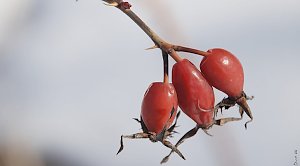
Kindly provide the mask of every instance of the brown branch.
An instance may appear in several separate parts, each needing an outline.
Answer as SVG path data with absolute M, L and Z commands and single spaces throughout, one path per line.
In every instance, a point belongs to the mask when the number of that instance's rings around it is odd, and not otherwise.
M 208 55 L 208 53 L 199 50 L 181 46 L 176 46 L 167 42 L 158 36 L 153 30 L 149 28 L 145 22 L 143 21 L 130 9 L 131 5 L 127 2 L 123 2 L 123 0 L 102 0 L 107 3 L 111 6 L 114 6 L 119 9 L 129 17 L 147 34 L 157 47 L 161 49 L 162 51 L 167 53 L 177 62 L 182 60 L 182 58 L 178 55 L 176 51 L 179 51 L 192 53 L 204 56 Z
M 192 48 L 182 46 L 174 45 L 173 48 L 175 51 L 184 52 L 186 52 L 191 53 L 203 56 L 208 56 L 210 53 L 203 51 Z

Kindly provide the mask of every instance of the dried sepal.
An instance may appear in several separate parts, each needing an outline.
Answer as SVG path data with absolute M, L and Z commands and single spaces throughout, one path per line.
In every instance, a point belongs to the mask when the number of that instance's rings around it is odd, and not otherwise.
M 160 142 L 164 145 L 172 150 L 172 152 L 176 152 L 181 158 L 185 159 L 185 158 L 182 153 L 178 150 L 176 146 L 174 146 L 171 142 L 167 141 L 167 138 L 172 136 L 173 133 L 175 133 L 174 129 L 176 126 L 177 120 L 180 114 L 179 112 L 177 113 L 175 122 L 171 127 L 167 129 L 167 125 L 171 119 L 174 113 L 176 112 L 174 107 L 173 107 L 168 120 L 164 128 L 161 132 L 157 134 L 153 132 L 149 132 L 142 118 L 142 116 L 140 120 L 136 118 L 132 118 L 135 120 L 139 123 L 141 124 L 141 129 L 142 127 L 143 132 L 137 133 L 130 135 L 122 135 L 120 141 L 120 147 L 117 153 L 117 156 L 124 148 L 123 138 L 134 139 L 140 139 L 147 138 L 152 142 Z
M 195 127 L 189 131 L 183 136 L 179 139 L 179 140 L 175 145 L 176 148 L 181 144 L 185 141 L 183 140 L 185 140 L 193 136 L 198 132 L 199 128 L 199 126 L 197 126 Z M 164 157 L 160 163 L 162 164 L 167 162 L 169 159 L 169 158 L 173 152 L 176 152 L 172 150 L 171 151 L 168 155 Z M 183 158 L 184 160 L 186 159 L 184 158 Z
M 221 123 L 218 125 L 221 125 L 230 121 L 234 121 L 241 120 L 242 117 L 244 112 L 247 114 L 250 119 L 250 120 L 245 123 L 245 127 L 247 130 L 247 124 L 253 121 L 253 116 L 250 108 L 248 104 L 247 105 L 247 100 L 251 100 L 255 97 L 253 96 L 247 96 L 244 91 L 243 91 L 240 97 L 238 98 L 229 98 L 231 97 L 225 98 L 215 106 L 214 110 L 215 112 L 215 116 L 217 115 L 218 111 L 219 110 L 223 111 L 223 108 L 228 109 L 231 107 L 235 106 L 236 104 L 239 105 L 239 112 L 241 116 L 241 118 L 234 119 L 230 120 L 227 121 L 227 120 L 221 122 L 221 121 L 215 123 Z

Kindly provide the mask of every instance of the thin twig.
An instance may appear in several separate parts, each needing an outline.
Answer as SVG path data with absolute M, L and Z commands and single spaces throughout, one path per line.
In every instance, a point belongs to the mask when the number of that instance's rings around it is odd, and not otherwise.
M 210 53 L 203 51 L 192 48 L 182 46 L 174 45 L 173 48 L 175 51 L 178 51 L 191 53 L 203 56 L 208 56 Z
M 114 5 L 115 7 L 119 9 L 129 17 L 147 34 L 157 47 L 161 49 L 162 51 L 167 53 L 177 62 L 182 60 L 182 58 L 178 55 L 176 51 L 179 51 L 188 52 L 204 56 L 208 54 L 207 53 L 202 51 L 186 47 L 180 46 L 173 46 L 175 45 L 169 43 L 164 40 L 159 36 L 142 20 L 130 9 L 131 5 L 126 2 L 121 1 L 123 0 L 102 0 L 109 4 L 113 4 L 117 3 L 117 5 Z M 122 5 L 126 3 L 126 7 L 123 6 L 125 5 Z

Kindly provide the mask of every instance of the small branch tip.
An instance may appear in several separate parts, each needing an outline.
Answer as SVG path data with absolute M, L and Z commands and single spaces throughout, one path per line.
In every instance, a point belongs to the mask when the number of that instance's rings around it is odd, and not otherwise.
M 126 11 L 126 9 L 130 9 L 132 5 L 130 3 L 126 2 L 121 2 L 120 5 L 120 7 L 124 8 Z

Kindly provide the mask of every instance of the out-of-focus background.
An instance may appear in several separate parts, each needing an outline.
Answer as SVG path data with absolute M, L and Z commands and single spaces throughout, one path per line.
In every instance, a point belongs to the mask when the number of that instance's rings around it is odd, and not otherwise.
M 62 0 L 0 0 L 0 166 L 11 166 L 60 166 L 159 165 L 160 160 L 170 151 L 159 143 L 154 144 L 147 140 L 124 140 L 125 148 L 121 155 L 115 156 L 119 146 L 120 135 L 138 132 L 140 127 L 132 118 L 139 117 L 141 100 L 146 89 L 151 82 L 162 80 L 162 62 L 159 50 L 143 50 L 153 45 L 150 39 L 126 16 L 115 8 L 104 6 L 100 0 Z M 201 132 L 180 147 L 187 160 L 184 161 L 174 154 L 167 165 L 193 165 L 238 166 L 271 165 L 275 166 L 292 165 L 300 161 L 300 141 L 299 109 L 300 76 L 300 0 L 256 0 L 252 1 L 238 0 L 175 0 L 152 0 L 145 1 L 131 0 L 132 9 L 160 35 L 169 42 L 205 50 L 217 47 L 226 48 L 236 55 L 243 64 L 245 73 L 245 91 L 250 95 L 254 95 L 255 99 L 249 102 L 253 112 L 254 120 L 245 131 L 243 126 L 247 119 L 220 127 L 215 127 L 210 130 L 212 138 Z M 188 117 L 182 114 L 177 130 L 180 134 L 170 141 L 175 142 L 187 131 L 196 125 Z M 190 54 L 179 54 L 192 59 L 197 66 L 202 58 Z M 238 116 L 237 108 L 224 112 L 224 116 Z M 226 95 L 216 91 L 216 103 Z

